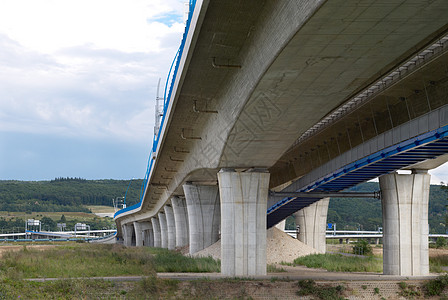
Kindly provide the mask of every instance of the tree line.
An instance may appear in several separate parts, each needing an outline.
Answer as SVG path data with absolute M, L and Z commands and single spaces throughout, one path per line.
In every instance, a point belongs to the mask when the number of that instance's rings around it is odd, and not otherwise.
M 54 180 L 48 181 L 0 181 L 0 211 L 47 212 L 89 212 L 85 205 L 103 205 L 112 206 L 112 199 L 125 196 L 127 188 L 129 187 L 126 199 L 127 204 L 131 205 L 139 202 L 142 180 L 140 179 L 135 179 L 131 181 L 125 180 L 87 180 L 80 178 L 55 178 Z

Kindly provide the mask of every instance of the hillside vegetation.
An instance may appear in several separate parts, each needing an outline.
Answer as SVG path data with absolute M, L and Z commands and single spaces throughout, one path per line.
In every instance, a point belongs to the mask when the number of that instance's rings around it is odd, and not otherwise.
M 87 180 L 79 178 L 56 178 L 55 180 L 47 181 L 0 181 L 0 211 L 29 212 L 90 212 L 86 205 L 103 205 L 112 206 L 112 199 L 118 197 L 123 197 L 129 185 L 130 181 L 126 180 Z M 140 198 L 140 192 L 142 183 L 142 179 L 136 179 L 131 182 L 126 199 L 128 206 L 138 202 Z
M 0 181 L 0 211 L 19 212 L 90 212 L 86 206 L 95 205 L 103 205 L 112 206 L 112 199 L 124 196 L 129 185 L 130 181 L 124 180 L 88 180 L 77 178 L 57 178 L 51 181 Z M 370 198 L 332 198 L 329 205 L 328 218 L 328 223 L 336 223 L 339 230 L 345 229 L 352 230 L 377 230 L 382 224 L 381 200 Z M 431 185 L 429 207 L 429 219 L 430 233 L 446 233 L 446 210 L 448 190 L 444 185 Z M 141 179 L 132 180 L 127 195 L 127 205 L 133 205 L 139 201 L 142 182 Z M 379 190 L 379 184 L 375 182 L 366 182 L 350 189 L 352 191 L 370 192 Z M 292 229 L 296 228 L 292 217 L 287 220 L 287 228 Z

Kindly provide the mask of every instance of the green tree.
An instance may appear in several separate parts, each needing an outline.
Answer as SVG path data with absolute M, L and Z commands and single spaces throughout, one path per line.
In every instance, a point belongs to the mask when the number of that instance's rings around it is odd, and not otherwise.
M 354 244 L 353 248 L 353 252 L 354 254 L 363 255 L 372 255 L 373 253 L 372 247 L 371 246 L 366 239 L 358 239 L 356 243 Z
M 42 217 L 40 221 L 41 221 L 42 229 L 44 230 L 48 230 L 53 231 L 57 230 L 57 223 L 52 219 L 48 217 Z
M 64 214 L 63 213 L 60 219 L 60 223 L 66 223 L 66 218 Z

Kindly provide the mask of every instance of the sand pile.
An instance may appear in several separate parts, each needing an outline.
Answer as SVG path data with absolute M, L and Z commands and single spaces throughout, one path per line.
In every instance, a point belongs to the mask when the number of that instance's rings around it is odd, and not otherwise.
M 315 249 L 293 238 L 284 232 L 274 227 L 267 231 L 267 263 L 272 264 L 282 262 L 292 262 L 296 257 L 304 256 L 318 252 Z M 216 259 L 221 259 L 221 242 L 219 241 L 214 244 L 194 254 L 195 257 L 206 257 L 210 256 Z

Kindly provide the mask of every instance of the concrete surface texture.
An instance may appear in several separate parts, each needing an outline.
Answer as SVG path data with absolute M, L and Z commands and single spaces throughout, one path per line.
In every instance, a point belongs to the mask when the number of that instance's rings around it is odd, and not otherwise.
M 221 273 L 230 276 L 241 276 L 262 275 L 266 275 L 266 209 L 269 181 L 269 173 L 265 172 L 237 172 L 230 170 L 221 170 L 218 174 L 219 186 L 221 198 Z
M 124 236 L 123 237 L 124 241 L 124 245 L 127 246 L 132 246 L 132 238 L 134 233 L 134 229 L 133 224 L 127 224 L 123 225 L 123 227 Z
M 190 255 L 205 248 L 216 242 L 219 238 L 220 213 L 220 204 L 218 187 L 216 185 L 212 186 L 196 185 L 187 183 L 183 185 L 186 200 L 188 215 L 189 227 Z
M 271 167 L 303 132 L 345 101 L 354 93 L 366 87 L 387 70 L 392 68 L 441 33 L 447 26 L 446 18 L 448 7 L 447 1 L 386 3 L 370 0 L 360 5 L 359 1 L 284 1 L 247 1 L 241 2 L 215 1 L 199 1 L 193 16 L 193 25 L 189 33 L 188 45 L 178 78 L 166 123 L 171 128 L 162 134 L 164 142 L 156 152 L 157 157 L 151 177 L 154 182 L 167 182 L 168 188 L 161 195 L 157 188 L 147 189 L 141 210 L 120 217 L 116 222 L 128 222 L 134 218 L 150 217 L 156 214 L 173 195 L 182 195 L 182 184 L 189 180 L 216 180 L 216 172 L 222 167 Z M 214 68 L 211 57 L 216 57 L 216 64 L 240 64 L 241 68 Z M 195 112 L 191 109 L 195 100 L 199 110 L 209 109 L 216 110 L 217 114 Z
M 325 143 L 325 138 L 306 145 L 317 154 L 316 159 L 298 158 L 298 152 L 289 157 L 281 157 L 291 148 L 301 135 L 360 91 L 364 90 L 377 80 L 448 30 L 448 2 L 444 0 L 424 1 L 405 1 L 345 0 L 277 1 L 273 0 L 219 1 L 198 0 L 192 19 L 192 26 L 186 37 L 186 45 L 174 86 L 159 144 L 154 154 L 155 159 L 141 207 L 124 213 L 116 218 L 118 235 L 132 241 L 121 225 L 159 216 L 160 224 L 153 226 L 155 246 L 158 234 L 162 246 L 167 247 L 168 241 L 166 220 L 161 217 L 165 205 L 175 196 L 186 195 L 190 251 L 194 253 L 217 240 L 219 227 L 219 196 L 203 196 L 202 185 L 185 184 L 189 182 L 216 184 L 220 177 L 232 191 L 222 202 L 227 207 L 220 210 L 226 214 L 222 226 L 236 226 L 229 223 L 233 219 L 241 227 L 242 233 L 230 228 L 221 229 L 227 233 L 235 231 L 238 238 L 223 237 L 223 250 L 233 243 L 239 246 L 222 252 L 228 261 L 236 259 L 235 271 L 226 268 L 234 263 L 224 263 L 226 272 L 244 274 L 258 271 L 259 263 L 251 264 L 247 270 L 248 261 L 261 259 L 265 250 L 262 234 L 257 231 L 255 241 L 251 239 L 245 228 L 266 220 L 266 207 L 263 188 L 256 190 L 251 182 L 257 176 L 243 171 L 253 168 L 271 168 L 280 162 L 270 186 L 273 188 L 290 183 L 300 177 L 307 180 L 316 175 L 313 171 L 326 162 L 319 155 L 319 143 Z M 336 141 L 340 158 L 337 163 L 353 162 L 351 140 Z M 362 133 L 351 135 L 364 141 L 355 154 L 364 155 L 373 145 L 364 139 Z M 404 90 L 415 94 L 414 84 L 423 82 L 418 76 L 409 82 Z M 343 119 L 346 124 L 358 124 L 361 117 Z M 251 202 L 253 195 L 247 197 L 246 190 L 255 189 L 256 205 Z M 229 212 L 234 211 L 249 215 L 245 221 Z M 223 168 L 237 168 L 238 172 L 216 173 Z M 304 170 L 301 159 L 312 165 L 312 169 Z M 257 211 L 241 210 L 246 205 L 254 205 Z M 320 147 L 321 152 L 330 157 L 328 147 Z M 376 143 L 378 148 L 389 140 L 385 138 Z M 248 203 L 240 203 L 234 199 L 250 199 Z M 264 218 L 257 210 L 264 205 Z M 410 130 L 399 137 L 410 137 Z M 154 184 L 164 182 L 164 189 Z M 400 93 L 396 100 L 401 98 L 408 99 Z
M 309 246 L 313 247 L 320 253 L 326 253 L 326 237 L 327 215 L 329 202 L 330 198 L 324 198 L 298 211 L 294 214 L 295 220 L 299 227 L 299 232 L 298 239 Z
M 171 202 L 173 207 L 175 223 L 176 237 L 176 247 L 181 247 L 185 246 L 189 244 L 189 234 L 188 219 L 187 208 L 185 199 L 178 197 L 172 197 Z
M 160 226 L 159 219 L 155 217 L 154 216 L 151 220 L 153 228 L 154 238 L 154 247 L 161 247 L 161 230 Z
M 143 246 L 143 241 L 142 236 L 143 232 L 142 227 L 140 222 L 133 222 L 134 233 L 135 235 L 135 240 L 136 246 Z
M 162 248 L 167 248 L 168 246 L 168 233 L 166 217 L 165 213 L 161 212 L 158 213 L 158 218 L 160 226 L 161 245 Z
M 412 174 L 400 174 L 394 173 L 386 175 L 380 177 L 380 183 L 382 194 L 383 228 L 383 242 L 384 246 L 383 255 L 383 271 L 385 275 L 416 276 L 429 275 L 428 238 L 429 229 L 428 222 L 428 205 L 430 182 L 430 175 L 425 172 L 415 172 Z
M 153 247 L 153 243 L 154 243 L 153 239 L 153 235 L 152 224 L 150 221 L 144 221 L 140 222 L 143 244 L 143 246 L 148 246 Z
M 152 229 L 144 230 L 143 232 L 144 238 L 144 246 L 153 247 L 154 247 L 154 235 L 152 227 L 150 228 Z
M 174 250 L 176 245 L 176 233 L 174 215 L 172 206 L 166 205 L 164 208 L 165 213 L 166 217 L 167 227 L 167 237 L 168 235 L 167 248 L 170 250 Z
M 274 226 L 280 230 L 284 231 L 285 230 L 286 220 L 285 218 L 284 220 L 283 220 L 276 225 Z

